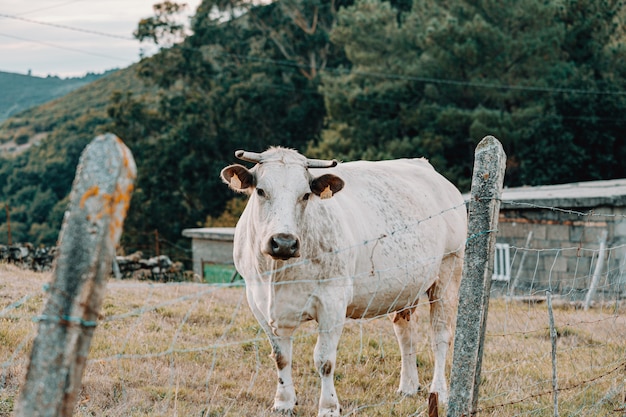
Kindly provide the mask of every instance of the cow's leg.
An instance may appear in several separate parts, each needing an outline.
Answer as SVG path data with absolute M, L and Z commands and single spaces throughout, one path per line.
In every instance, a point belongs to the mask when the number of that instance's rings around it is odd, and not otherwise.
M 448 387 L 445 374 L 446 358 L 453 336 L 458 298 L 458 290 L 460 282 L 463 260 L 462 256 L 452 254 L 443 259 L 438 279 L 427 291 L 430 302 L 430 322 L 432 330 L 431 344 L 434 355 L 434 371 L 433 378 L 430 388 L 431 393 L 436 392 L 440 402 L 447 403 L 448 397 Z
M 278 378 L 277 388 L 274 401 L 274 410 L 286 414 L 291 414 L 296 404 L 296 395 L 292 378 L 292 340 L 291 336 L 287 337 L 276 337 L 270 336 L 270 340 L 272 345 L 272 357 L 275 362 L 277 370 Z
M 343 329 L 345 313 L 345 308 L 342 313 L 336 310 L 333 312 L 326 311 L 318 316 L 319 329 L 318 333 L 318 337 L 314 352 L 314 364 L 320 375 L 321 379 L 321 393 L 319 403 L 319 408 L 318 417 L 340 417 L 340 408 L 334 384 L 334 374 L 336 366 L 336 359 L 338 343 Z
M 275 335 L 268 323 L 265 317 L 257 306 L 249 291 L 247 293 L 248 299 L 248 303 L 254 315 L 268 337 L 272 348 L 272 357 L 276 363 L 278 382 L 274 402 L 274 410 L 289 415 L 292 413 L 297 401 L 292 376 L 292 343 L 291 332 L 283 333 L 279 336 Z
M 420 389 L 417 365 L 416 360 L 416 322 L 416 318 L 411 316 L 416 309 L 413 308 L 393 313 L 390 317 L 393 323 L 394 331 L 398 341 L 401 357 L 401 366 L 400 381 L 398 393 L 405 395 L 415 395 Z

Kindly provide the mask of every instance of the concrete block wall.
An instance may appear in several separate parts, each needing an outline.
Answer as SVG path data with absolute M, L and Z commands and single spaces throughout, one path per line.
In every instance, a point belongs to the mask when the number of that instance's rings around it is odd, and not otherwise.
M 594 209 L 593 214 L 584 216 L 574 213 L 535 208 L 529 209 L 503 209 L 500 213 L 497 242 L 511 245 L 510 254 L 512 262 L 511 282 L 518 272 L 523 252 L 527 251 L 514 294 L 521 295 L 540 295 L 546 290 L 567 295 L 573 299 L 581 299 L 589 286 L 597 260 L 600 238 L 604 230 L 608 232 L 607 245 L 609 249 L 605 266 L 600 280 L 599 293 L 613 293 L 626 286 L 625 269 L 626 249 L 622 249 L 618 246 L 626 243 L 626 209 L 621 207 L 600 207 Z M 529 231 L 533 233 L 529 251 L 524 248 Z M 507 287 L 510 283 L 499 283 L 500 287 Z M 508 288 L 500 288 L 500 292 L 508 292 Z

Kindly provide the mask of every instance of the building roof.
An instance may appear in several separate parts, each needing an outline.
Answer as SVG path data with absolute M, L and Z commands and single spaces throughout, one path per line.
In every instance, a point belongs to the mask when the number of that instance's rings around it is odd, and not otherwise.
M 233 241 L 235 227 L 214 227 L 212 228 L 196 228 L 184 229 L 182 232 L 182 236 L 190 238 L 223 241 Z
M 535 205 L 543 207 L 578 208 L 589 208 L 601 206 L 626 206 L 626 179 L 581 182 L 555 185 L 530 186 L 510 188 L 504 188 L 502 195 L 502 208 L 521 208 L 525 205 Z

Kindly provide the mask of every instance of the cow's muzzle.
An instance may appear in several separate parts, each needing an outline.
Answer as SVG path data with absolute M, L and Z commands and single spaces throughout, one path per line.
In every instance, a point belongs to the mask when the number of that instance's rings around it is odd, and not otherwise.
M 292 234 L 281 233 L 271 236 L 268 243 L 267 252 L 273 259 L 287 260 L 291 258 L 300 256 L 300 243 L 298 238 Z

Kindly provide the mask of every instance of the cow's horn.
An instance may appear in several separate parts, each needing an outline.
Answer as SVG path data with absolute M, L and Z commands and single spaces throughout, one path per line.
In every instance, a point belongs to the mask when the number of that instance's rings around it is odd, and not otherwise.
M 235 156 L 240 159 L 246 161 L 256 163 L 260 163 L 261 161 L 261 155 L 260 153 L 250 152 L 242 150 L 238 150 L 235 152 Z
M 338 164 L 337 160 L 330 160 L 308 159 L 307 157 L 307 167 L 310 168 L 329 168 L 334 167 Z

